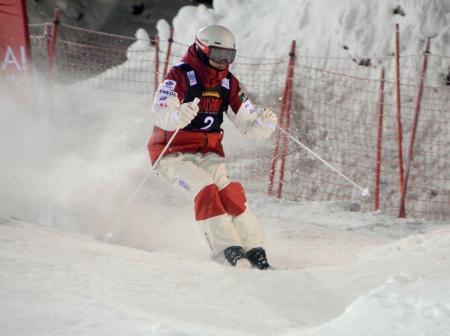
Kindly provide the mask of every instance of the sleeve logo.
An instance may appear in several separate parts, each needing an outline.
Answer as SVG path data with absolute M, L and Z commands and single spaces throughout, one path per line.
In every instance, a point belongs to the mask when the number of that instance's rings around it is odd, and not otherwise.
M 176 86 L 176 81 L 170 80 L 166 80 L 163 82 L 163 86 L 168 89 L 170 90 L 174 90 Z
M 248 100 L 248 96 L 246 94 L 242 89 L 239 93 L 239 96 L 242 103 L 243 101 L 243 103 L 247 101 Z
M 167 90 L 163 88 L 159 89 L 158 93 L 163 96 L 165 95 L 166 96 L 170 96 L 177 97 L 177 93 L 171 90 Z

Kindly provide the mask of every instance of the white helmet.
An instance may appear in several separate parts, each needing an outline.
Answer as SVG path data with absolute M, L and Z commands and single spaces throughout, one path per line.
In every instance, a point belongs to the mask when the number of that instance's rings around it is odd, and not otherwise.
M 234 34 L 228 29 L 219 25 L 210 25 L 200 29 L 197 34 L 195 43 L 205 54 L 210 59 L 218 63 L 225 63 L 229 64 L 233 62 L 236 54 L 236 48 Z

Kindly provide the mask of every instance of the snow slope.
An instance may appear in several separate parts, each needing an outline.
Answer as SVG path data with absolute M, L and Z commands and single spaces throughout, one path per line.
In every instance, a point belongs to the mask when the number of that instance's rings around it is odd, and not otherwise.
M 269 1 L 249 0 L 245 1 L 233 0 L 215 0 L 213 10 L 203 6 L 195 7 L 183 7 L 173 21 L 175 32 L 175 40 L 188 44 L 192 43 L 197 30 L 206 25 L 215 23 L 227 26 L 236 34 L 238 54 L 248 56 L 257 55 L 257 57 L 281 57 L 287 55 L 291 41 L 295 39 L 298 44 L 298 54 L 302 56 L 323 56 L 361 58 L 387 56 L 392 51 L 395 22 L 400 24 L 402 54 L 421 54 L 423 50 L 423 41 L 429 37 L 433 38 L 433 52 L 440 55 L 450 55 L 450 3 L 446 0 L 384 0 L 372 1 L 350 0 L 335 1 L 331 0 L 285 0 Z
M 242 270 L 230 268 L 199 257 L 157 251 L 151 252 L 105 243 L 86 236 L 36 225 L 2 216 L 0 220 L 0 281 L 0 293 L 3 303 L 0 309 L 0 326 L 4 335 L 104 335 L 387 335 L 450 335 L 450 288 L 449 283 L 450 227 L 435 228 L 429 223 L 410 222 L 346 211 L 347 205 L 338 203 L 318 204 L 297 204 L 279 201 L 275 202 L 262 196 L 252 195 L 253 205 L 258 213 L 266 215 L 263 221 L 268 237 L 268 250 L 273 264 L 281 269 L 273 271 Z M 206 249 L 203 242 L 198 242 L 200 249 Z

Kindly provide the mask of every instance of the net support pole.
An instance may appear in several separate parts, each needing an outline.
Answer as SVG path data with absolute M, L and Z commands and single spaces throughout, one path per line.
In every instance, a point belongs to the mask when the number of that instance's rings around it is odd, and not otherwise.
M 52 80 L 53 77 L 54 67 L 55 58 L 56 54 L 56 45 L 58 36 L 60 11 L 57 7 L 54 11 L 53 23 L 47 45 L 48 57 L 49 76 Z
M 400 199 L 400 212 L 399 216 L 402 217 L 401 214 L 406 215 L 406 196 L 411 167 L 411 164 L 414 158 L 414 148 L 420 113 L 423 94 L 424 88 L 424 84 L 426 76 L 428 64 L 428 56 L 430 52 L 430 39 L 428 39 L 426 44 L 426 48 L 423 56 L 423 60 L 417 95 L 416 100 L 415 111 L 413 121 L 409 146 L 408 153 L 408 159 L 406 167 L 405 178 L 401 196 Z
M 158 90 L 159 82 L 159 64 L 160 42 L 159 36 L 156 36 L 155 39 L 155 54 L 154 73 L 154 93 L 156 93 L 157 88 Z
M 170 33 L 167 46 L 165 63 L 163 73 L 163 81 L 166 76 L 168 71 L 168 67 L 170 59 L 172 46 L 173 40 L 174 30 L 172 26 L 170 29 Z
M 396 23 L 395 28 L 395 58 L 396 64 L 395 68 L 396 88 L 396 110 L 397 132 L 398 161 L 399 173 L 399 194 L 402 195 L 404 186 L 404 176 L 403 153 L 402 143 L 403 141 L 403 135 L 401 117 L 401 91 L 400 84 L 401 80 L 400 75 L 400 46 L 399 25 L 400 24 Z M 402 218 L 406 217 L 405 209 L 399 208 L 399 217 Z
M 24 24 L 23 28 L 25 36 L 24 35 L 25 43 L 25 59 L 28 64 L 32 63 L 31 62 L 31 50 L 30 35 L 28 21 L 26 5 L 26 1 L 25 0 L 21 0 L 21 14 L 24 19 L 23 26 Z
M 284 89 L 280 104 L 279 123 L 284 128 L 289 127 L 289 120 L 290 116 L 287 111 L 290 106 L 292 105 L 287 102 L 291 99 L 289 96 L 289 91 L 292 91 L 292 82 L 294 70 L 296 42 L 293 40 L 291 45 Z M 273 195 L 274 181 L 277 170 L 277 165 L 280 151 L 281 133 L 278 127 L 275 132 L 275 143 L 269 175 L 268 195 Z M 285 174 L 280 171 L 284 169 L 284 164 L 282 160 L 280 170 L 277 197 L 281 197 L 282 189 L 280 189 L 280 185 L 282 185 L 282 180 Z M 282 152 L 287 150 L 288 143 L 287 140 L 287 136 L 283 133 L 283 147 Z M 285 161 L 285 154 L 284 159 Z
M 382 146 L 383 126 L 384 104 L 384 94 L 385 74 L 385 70 L 382 66 L 380 77 L 380 82 L 379 103 L 378 114 L 377 137 L 376 163 L 375 172 L 375 187 L 374 202 L 375 200 L 374 209 L 375 211 L 379 210 L 380 196 L 380 187 L 381 173 L 382 151 Z
M 289 131 L 290 127 L 290 123 L 292 106 L 292 100 L 293 82 L 295 62 L 296 41 L 295 40 L 291 42 L 291 47 L 289 55 L 289 64 L 287 73 L 286 84 L 287 89 L 286 98 L 285 113 L 284 124 L 282 125 L 283 129 Z M 289 137 L 285 134 L 283 136 L 281 156 L 280 177 L 279 175 L 278 186 L 277 197 L 281 199 L 282 193 L 284 179 L 285 167 L 286 158 L 288 150 Z

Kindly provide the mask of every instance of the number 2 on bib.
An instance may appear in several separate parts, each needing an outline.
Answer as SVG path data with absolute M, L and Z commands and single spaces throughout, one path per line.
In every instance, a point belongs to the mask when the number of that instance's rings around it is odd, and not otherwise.
M 214 121 L 214 117 L 210 116 L 209 116 L 204 119 L 204 123 L 207 125 L 203 127 L 202 126 L 201 130 L 206 130 L 208 129 L 213 125 Z

